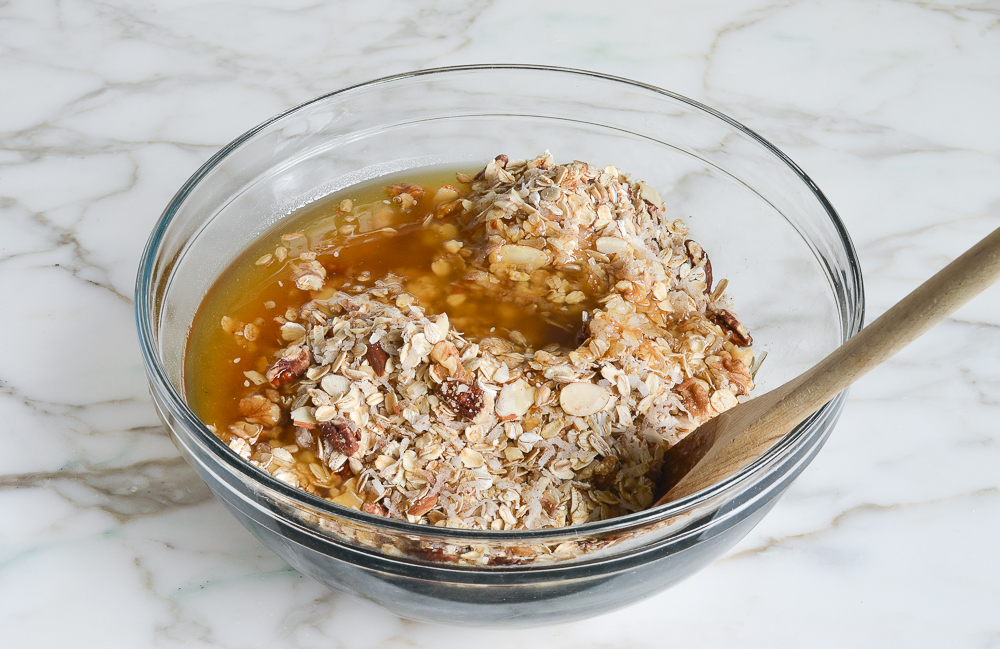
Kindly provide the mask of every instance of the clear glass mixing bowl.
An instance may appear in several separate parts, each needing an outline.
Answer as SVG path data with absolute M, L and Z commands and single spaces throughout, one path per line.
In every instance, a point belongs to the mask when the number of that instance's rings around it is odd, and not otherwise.
M 139 336 L 154 404 L 176 446 L 228 509 L 252 532 L 292 566 L 338 591 L 372 600 L 409 619 L 469 625 L 534 625 L 581 618 L 621 607 L 677 583 L 727 551 L 754 526 L 817 453 L 838 419 L 845 395 L 835 398 L 757 461 L 723 482 L 669 505 L 607 521 L 554 530 L 490 532 L 420 526 L 349 510 L 288 486 L 239 458 L 198 420 L 185 403 L 183 355 L 194 313 L 215 278 L 252 240 L 295 209 L 359 181 L 402 170 L 440 164 L 467 169 L 504 152 L 515 160 L 550 150 L 558 161 L 577 159 L 601 166 L 610 163 L 659 189 L 671 214 L 688 221 L 693 237 L 710 253 L 716 278 L 728 277 L 739 315 L 753 333 L 757 355 L 768 352 L 757 378 L 759 393 L 775 387 L 809 367 L 860 329 L 863 318 L 863 287 L 855 251 L 840 219 L 814 183 L 787 157 L 755 133 L 715 111 L 683 97 L 639 83 L 582 71 L 521 66 L 472 66 L 422 71 L 381 79 L 326 95 L 289 111 L 249 131 L 216 154 L 186 182 L 167 207 L 151 235 L 139 268 L 135 302 Z M 522 565 L 465 566 L 463 556 L 483 556 L 513 546 L 543 553 L 545 559 Z

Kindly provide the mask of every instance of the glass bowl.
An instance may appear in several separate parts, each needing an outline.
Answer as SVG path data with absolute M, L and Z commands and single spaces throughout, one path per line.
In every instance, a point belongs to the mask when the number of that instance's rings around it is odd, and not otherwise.
M 720 113 L 676 94 L 627 80 L 576 70 L 500 65 L 435 69 L 381 79 L 335 92 L 294 108 L 247 132 L 211 158 L 181 187 L 154 228 L 139 267 L 135 303 L 139 336 L 154 405 L 177 448 L 238 520 L 293 567 L 337 591 L 371 600 L 408 619 L 465 625 L 528 626 L 582 618 L 624 606 L 677 583 L 727 551 L 755 525 L 821 448 L 842 411 L 844 394 L 834 399 L 751 465 L 718 484 L 669 505 L 606 521 L 559 529 L 499 532 L 438 528 L 385 519 L 340 506 L 288 486 L 242 460 L 200 422 L 185 403 L 183 355 L 193 316 L 210 285 L 242 249 L 291 211 L 359 181 L 411 168 L 445 164 L 460 169 L 481 165 L 498 154 L 527 159 L 549 148 L 557 161 L 582 160 L 600 166 L 611 164 L 659 189 L 669 213 L 688 222 L 693 236 L 711 255 L 715 278 L 728 278 L 738 314 L 754 335 L 756 356 L 768 353 L 756 377 L 759 394 L 797 375 L 859 331 L 863 318 L 863 286 L 855 251 L 840 219 L 814 183 L 790 160 L 761 137 Z M 498 565 L 493 559 L 510 551 L 542 555 L 529 563 Z

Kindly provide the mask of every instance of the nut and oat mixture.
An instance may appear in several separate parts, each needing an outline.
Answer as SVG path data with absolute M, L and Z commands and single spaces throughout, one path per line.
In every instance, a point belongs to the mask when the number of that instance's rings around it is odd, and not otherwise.
M 713 287 L 711 262 L 682 221 L 668 219 L 657 191 L 610 166 L 600 169 L 579 161 L 558 166 L 548 153 L 528 161 L 511 161 L 500 155 L 474 177 L 456 174 L 466 192 L 447 185 L 436 191 L 422 227 L 442 227 L 451 237 L 441 243 L 421 278 L 391 274 L 335 283 L 339 269 L 321 261 L 313 238 L 290 232 L 274 253 L 258 259 L 258 266 L 281 262 L 304 301 L 273 319 L 280 327 L 274 353 L 247 375 L 236 421 L 216 422 L 215 429 L 236 453 L 281 480 L 348 507 L 418 523 L 461 528 L 504 530 L 560 527 L 618 516 L 651 506 L 664 451 L 708 418 L 732 407 L 753 388 L 751 336 L 728 307 L 725 279 Z M 490 305 L 513 305 L 556 327 L 558 342 L 539 347 L 516 329 L 490 334 Z M 389 208 L 404 213 L 430 198 L 420 185 L 401 183 L 387 187 Z M 340 233 L 391 231 L 370 211 L 345 201 L 339 208 L 354 225 Z M 230 334 L 255 341 L 261 325 L 223 318 L 222 326 Z M 450 318 L 442 309 L 469 301 L 471 314 Z M 458 293 L 440 290 L 457 277 L 464 289 Z

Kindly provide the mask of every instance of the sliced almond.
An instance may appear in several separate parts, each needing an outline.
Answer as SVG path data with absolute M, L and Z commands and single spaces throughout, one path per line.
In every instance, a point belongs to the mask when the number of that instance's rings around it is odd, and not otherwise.
M 304 406 L 294 410 L 292 413 L 292 420 L 295 425 L 307 428 L 315 428 L 317 423 L 311 412 L 309 407 Z
M 658 208 L 663 209 L 664 205 L 663 201 L 657 190 L 644 182 L 640 180 L 637 183 L 641 197 L 646 201 Z
M 607 404 L 611 396 L 608 390 L 600 385 L 588 382 L 576 382 L 564 386 L 560 392 L 560 404 L 566 413 L 575 416 L 589 416 L 602 410 Z

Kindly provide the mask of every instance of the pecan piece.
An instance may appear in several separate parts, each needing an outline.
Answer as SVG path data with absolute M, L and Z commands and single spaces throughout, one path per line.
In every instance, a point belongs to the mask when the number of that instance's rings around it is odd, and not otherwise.
M 384 517 L 388 516 L 388 510 L 382 505 L 373 501 L 367 501 L 361 505 L 361 510 L 367 513 Z
M 618 458 L 614 456 L 606 456 L 594 467 L 593 472 L 592 484 L 600 489 L 605 490 L 609 488 L 613 485 L 618 474 L 619 464 Z
M 693 416 L 699 419 L 704 419 L 710 417 L 714 412 L 710 401 L 710 397 L 706 383 L 698 379 L 691 378 L 676 386 L 675 391 L 680 395 L 681 401 L 687 411 Z
M 734 314 L 726 310 L 720 310 L 710 315 L 712 320 L 726 331 L 727 335 L 731 342 L 742 347 L 747 347 L 752 345 L 753 339 L 747 330 Z
M 484 407 L 483 392 L 478 386 L 460 380 L 448 378 L 436 386 L 436 390 L 439 396 L 456 414 L 469 420 L 474 419 Z
M 386 191 L 389 196 L 394 198 L 399 196 L 402 194 L 408 194 L 414 199 L 418 200 L 424 196 L 425 190 L 421 187 L 417 185 L 403 182 L 391 185 L 386 187 Z
M 443 203 L 436 208 L 434 214 L 436 218 L 442 219 L 450 217 L 462 211 L 463 207 L 461 199 Z
M 694 265 L 702 265 L 702 261 L 706 258 L 706 253 L 700 244 L 692 240 L 686 240 L 684 245 L 689 258 Z
M 373 344 L 367 344 L 367 350 L 365 356 L 371 367 L 377 376 L 382 377 L 385 373 L 386 362 L 388 355 L 378 342 Z
M 305 373 L 310 364 L 310 356 L 308 350 L 300 346 L 294 346 L 286 349 L 277 362 L 266 371 L 265 376 L 272 386 L 278 387 L 291 381 Z
M 242 398 L 238 405 L 239 413 L 249 422 L 262 424 L 269 427 L 277 425 L 281 418 L 281 409 L 279 405 L 273 402 L 262 395 L 255 394 Z
M 711 294 L 713 279 L 711 261 L 701 245 L 692 240 L 686 240 L 685 245 L 689 258 L 695 266 L 704 266 L 706 281 L 706 285 L 705 294 Z
M 436 506 L 438 499 L 437 494 L 418 499 L 411 505 L 407 511 L 407 514 L 411 516 L 422 516 L 431 510 Z
M 359 435 L 352 425 L 346 420 L 340 419 L 319 423 L 318 428 L 321 438 L 334 450 L 348 457 L 352 456 L 358 451 L 359 445 Z

